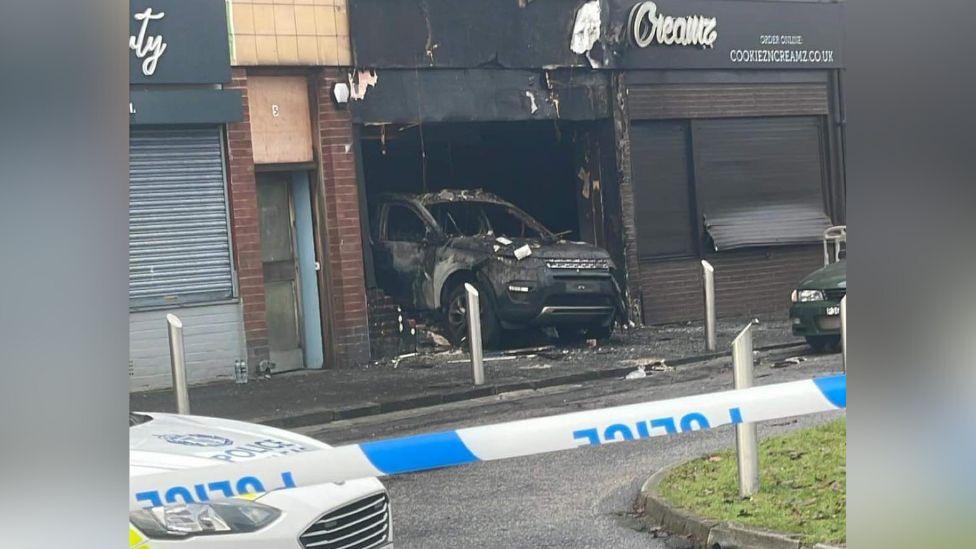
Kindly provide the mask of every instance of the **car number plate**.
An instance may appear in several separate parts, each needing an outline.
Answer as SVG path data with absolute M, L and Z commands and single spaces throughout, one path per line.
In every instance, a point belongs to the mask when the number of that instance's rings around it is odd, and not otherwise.
M 826 308 L 826 314 L 829 316 L 835 316 L 840 314 L 840 307 L 838 306 L 830 306 Z
M 568 293 L 589 293 L 598 291 L 598 285 L 591 282 L 589 283 L 575 282 L 570 282 L 566 285 Z

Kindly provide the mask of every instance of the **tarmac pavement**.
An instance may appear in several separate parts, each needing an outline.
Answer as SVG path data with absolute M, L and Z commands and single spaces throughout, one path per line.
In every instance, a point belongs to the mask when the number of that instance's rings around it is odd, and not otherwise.
M 195 386 L 189 389 L 192 414 L 244 420 L 290 428 L 339 419 L 440 404 L 524 388 L 537 388 L 607 376 L 622 377 L 622 373 L 641 365 L 663 361 L 665 365 L 684 364 L 701 359 L 704 354 L 702 323 L 692 322 L 619 331 L 607 344 L 591 348 L 585 344 L 513 353 L 511 349 L 486 353 L 485 371 L 489 387 L 474 391 L 467 354 L 458 349 L 406 357 L 396 361 L 377 362 L 358 368 L 296 372 L 255 379 L 246 384 L 224 381 Z M 790 333 L 786 314 L 761 318 L 761 322 L 754 330 L 754 343 L 757 348 L 769 345 L 797 345 L 797 354 L 803 341 Z M 174 412 L 175 404 L 171 389 L 130 393 L 131 411 Z M 719 351 L 727 352 L 729 343 L 751 318 L 720 319 L 717 326 Z M 527 341 L 523 338 L 520 344 L 547 345 L 548 341 Z

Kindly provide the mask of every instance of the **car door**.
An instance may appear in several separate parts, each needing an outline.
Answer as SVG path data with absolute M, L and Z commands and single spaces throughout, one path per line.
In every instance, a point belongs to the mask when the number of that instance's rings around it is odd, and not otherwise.
M 427 252 L 426 237 L 428 230 L 426 223 L 415 209 L 404 203 L 390 203 L 382 206 L 379 235 L 375 253 L 377 281 L 381 288 L 402 304 L 415 307 L 424 302 L 419 293 L 422 287 L 424 259 Z

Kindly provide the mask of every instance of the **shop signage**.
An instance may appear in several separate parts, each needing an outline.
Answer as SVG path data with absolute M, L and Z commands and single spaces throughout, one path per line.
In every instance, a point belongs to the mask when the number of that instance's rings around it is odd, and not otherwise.
M 657 4 L 652 1 L 645 1 L 637 4 L 631 9 L 628 28 L 632 41 L 637 47 L 644 48 L 655 42 L 664 45 L 699 46 L 705 48 L 713 47 L 717 38 L 717 18 L 700 15 L 681 16 L 675 17 L 659 12 Z
M 155 71 L 159 59 L 165 51 L 167 45 L 162 35 L 147 35 L 150 21 L 161 19 L 165 16 L 165 12 L 154 13 L 151 7 L 140 13 L 133 14 L 133 18 L 141 23 L 138 34 L 129 37 L 129 48 L 134 51 L 136 56 L 143 60 L 142 67 L 142 73 L 147 76 L 151 76 Z
M 240 90 L 197 89 L 167 89 L 165 90 L 129 90 L 129 125 L 215 124 L 242 121 L 242 95 Z
M 224 0 L 129 0 L 129 62 L 130 84 L 210 84 L 230 81 L 230 63 L 226 8 Z
M 773 2 L 725 0 L 605 0 L 608 6 L 610 26 L 620 25 L 623 30 L 619 38 L 631 46 L 617 50 L 606 66 L 621 69 L 827 69 L 843 67 L 844 2 Z

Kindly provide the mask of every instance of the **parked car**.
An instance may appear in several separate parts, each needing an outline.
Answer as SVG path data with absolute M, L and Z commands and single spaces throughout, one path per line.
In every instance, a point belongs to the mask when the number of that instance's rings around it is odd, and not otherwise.
M 790 313 L 793 334 L 804 337 L 810 346 L 815 350 L 835 349 L 840 345 L 841 333 L 840 300 L 846 296 L 846 226 L 836 226 L 826 230 L 824 236 L 824 266 L 805 277 L 792 293 Z
M 406 308 L 442 313 L 451 342 L 459 345 L 467 336 L 465 282 L 473 285 L 479 293 L 482 337 L 484 344 L 496 343 L 503 329 L 522 329 L 532 326 L 554 326 L 561 339 L 607 338 L 611 333 L 620 298 L 613 276 L 614 265 L 606 251 L 592 244 L 562 240 L 519 208 L 487 192 L 446 190 L 435 193 L 417 195 L 387 194 L 374 199 L 372 216 L 374 263 L 379 286 Z
M 178 548 L 222 548 L 303 549 L 339 547 L 377 548 L 391 544 L 391 521 L 389 499 L 384 487 L 376 478 L 337 483 L 266 491 L 247 485 L 248 493 L 237 493 L 233 485 L 215 489 L 234 491 L 235 497 L 207 502 L 208 496 L 197 492 L 169 490 L 166 495 L 159 495 L 162 505 L 130 513 L 130 548 L 155 549 Z M 157 413 L 130 413 L 130 477 L 155 473 L 233 462 L 266 459 L 295 453 L 320 451 L 330 446 L 316 440 L 278 429 L 231 420 Z

